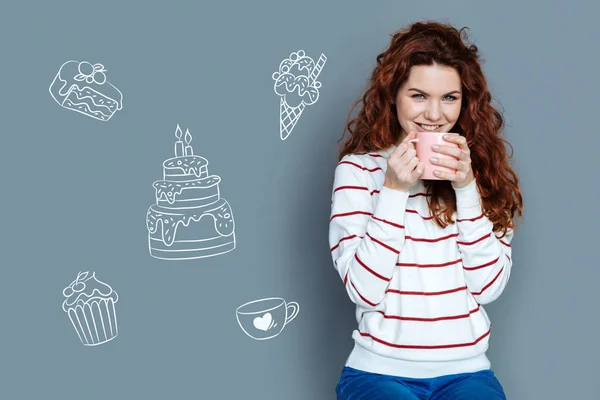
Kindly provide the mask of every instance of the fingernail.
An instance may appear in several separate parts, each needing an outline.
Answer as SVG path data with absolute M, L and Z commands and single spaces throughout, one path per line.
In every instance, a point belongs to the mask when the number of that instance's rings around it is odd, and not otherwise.
M 440 174 L 440 172 L 438 171 L 434 171 L 434 174 L 437 176 L 441 175 Z
M 430 160 L 433 162 L 437 162 L 438 160 L 438 158 L 434 157 L 433 156 Z
M 439 150 L 439 145 L 433 145 L 433 147 L 432 145 L 433 149 L 437 150 L 438 148 Z
M 444 135 L 445 140 L 446 139 L 450 138 L 450 135 L 446 134 L 447 135 Z

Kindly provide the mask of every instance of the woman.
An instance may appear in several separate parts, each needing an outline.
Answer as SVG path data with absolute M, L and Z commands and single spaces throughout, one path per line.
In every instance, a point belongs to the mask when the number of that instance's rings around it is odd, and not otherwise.
M 347 361 L 336 389 L 338 399 L 505 399 L 503 388 L 495 376 L 485 353 L 490 339 L 491 323 L 482 305 L 493 302 L 506 287 L 512 266 L 511 251 L 515 212 L 521 215 L 523 206 L 516 173 L 509 167 L 501 131 L 504 119 L 491 105 L 491 97 L 479 61 L 478 47 L 464 43 L 466 32 L 437 22 L 419 22 L 393 35 L 389 48 L 379 56 L 366 93 L 354 106 L 363 103 L 358 115 L 346 125 L 351 136 L 343 146 L 335 173 L 329 236 L 332 258 L 350 298 L 356 305 L 358 328 L 352 335 L 355 345 Z M 412 140 L 422 130 L 453 132 L 445 140 L 459 147 L 443 146 L 433 151 L 455 157 L 443 160 L 418 160 Z M 456 173 L 438 173 L 439 180 L 420 180 L 426 162 L 455 169 Z

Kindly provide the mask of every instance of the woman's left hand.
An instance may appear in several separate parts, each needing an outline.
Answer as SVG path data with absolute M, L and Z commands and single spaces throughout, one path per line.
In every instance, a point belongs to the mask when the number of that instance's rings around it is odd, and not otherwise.
M 431 160 L 432 164 L 451 168 L 456 170 L 456 173 L 451 173 L 434 170 L 434 174 L 440 178 L 451 181 L 453 188 L 461 188 L 470 184 L 474 179 L 473 172 L 471 166 L 470 151 L 464 136 L 457 134 L 448 134 L 444 136 L 444 140 L 458 144 L 458 148 L 450 146 L 441 145 L 436 149 L 434 145 L 433 150 L 439 153 L 449 155 L 457 159 L 438 158 L 436 161 Z

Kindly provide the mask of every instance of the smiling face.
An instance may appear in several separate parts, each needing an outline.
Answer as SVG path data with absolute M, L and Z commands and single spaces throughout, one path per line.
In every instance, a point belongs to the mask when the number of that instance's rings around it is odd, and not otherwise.
M 435 65 L 429 66 L 419 65 L 411 68 L 408 78 L 398 91 L 395 102 L 398 120 L 402 128 L 401 141 L 409 131 L 426 131 L 449 132 L 453 127 L 460 116 L 462 95 L 460 76 L 454 68 L 445 66 Z

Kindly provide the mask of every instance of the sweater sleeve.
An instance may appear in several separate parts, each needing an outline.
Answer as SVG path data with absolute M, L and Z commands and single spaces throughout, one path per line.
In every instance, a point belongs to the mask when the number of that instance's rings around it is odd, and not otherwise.
M 499 234 L 493 233 L 493 224 L 483 213 L 480 196 L 475 180 L 466 187 L 455 189 L 457 206 L 457 222 L 458 234 L 457 243 L 462 257 L 464 273 L 467 287 L 478 303 L 482 305 L 490 303 L 498 298 L 508 283 L 512 265 L 511 242 L 513 235 L 513 230 L 509 228 L 503 239 L 498 239 Z
M 405 240 L 404 219 L 408 193 L 384 187 L 380 189 L 375 206 L 372 197 L 377 190 L 370 191 L 368 182 L 374 182 L 369 175 L 378 169 L 370 170 L 363 166 L 358 157 L 349 155 L 344 157 L 336 167 L 333 186 L 329 235 L 329 240 L 331 253 L 335 267 L 343 281 L 350 299 L 359 306 L 368 309 L 373 309 L 383 300 L 397 262 L 398 256 Z

